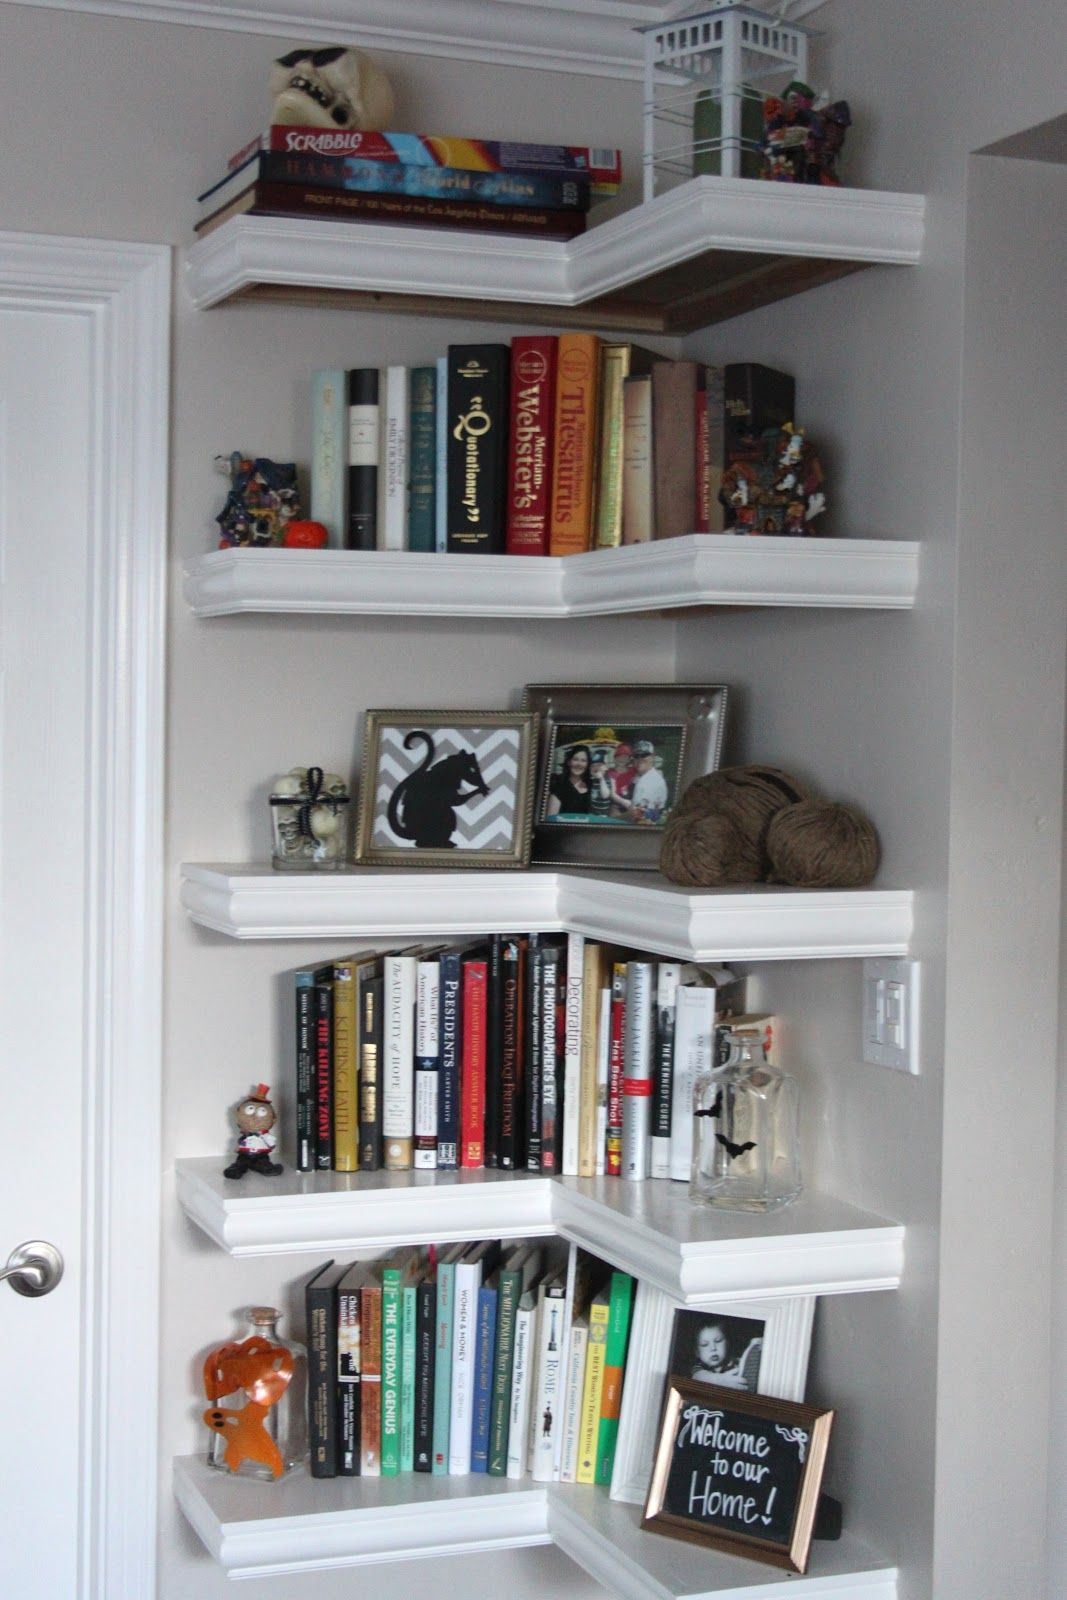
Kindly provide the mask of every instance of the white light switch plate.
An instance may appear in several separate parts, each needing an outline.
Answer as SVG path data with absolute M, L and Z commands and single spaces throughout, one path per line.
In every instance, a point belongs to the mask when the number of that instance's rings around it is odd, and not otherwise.
M 915 960 L 880 958 L 865 960 L 863 964 L 862 1048 L 864 1061 L 915 1075 L 919 1074 L 919 963 Z

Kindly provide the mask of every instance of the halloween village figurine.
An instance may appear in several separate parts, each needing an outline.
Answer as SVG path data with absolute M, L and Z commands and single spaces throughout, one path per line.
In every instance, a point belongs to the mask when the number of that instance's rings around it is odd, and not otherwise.
M 224 1177 L 233 1180 L 242 1179 L 248 1170 L 265 1176 L 277 1176 L 283 1171 L 283 1166 L 271 1160 L 277 1142 L 272 1132 L 277 1118 L 269 1097 L 269 1087 L 261 1083 L 256 1085 L 255 1090 L 235 1107 L 234 1115 L 240 1134 L 236 1144 L 234 1161 L 224 1170 Z
M 215 519 L 221 529 L 220 548 L 278 546 L 284 544 L 287 527 L 301 512 L 297 488 L 296 467 L 291 463 L 276 463 L 266 458 L 249 459 L 236 451 L 229 456 L 215 457 L 216 469 L 230 477 L 231 487 L 222 510 Z
M 769 429 L 745 444 L 723 476 L 718 498 L 724 506 L 727 530 L 742 535 L 774 534 L 788 536 L 812 535 L 814 520 L 826 510 L 823 469 L 813 447 L 807 442 L 804 430 L 786 422 L 781 429 Z
M 762 177 L 774 181 L 827 186 L 841 186 L 835 166 L 852 119 L 849 104 L 843 100 L 828 104 L 817 102 L 815 92 L 806 84 L 794 79 L 780 97 L 766 96 L 763 103 Z

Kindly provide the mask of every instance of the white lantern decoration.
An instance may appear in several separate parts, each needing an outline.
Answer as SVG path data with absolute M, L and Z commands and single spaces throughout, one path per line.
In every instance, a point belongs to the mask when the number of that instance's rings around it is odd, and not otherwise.
M 812 31 L 736 0 L 714 0 L 698 13 L 636 30 L 644 35 L 644 200 L 651 200 L 658 190 L 702 173 L 741 177 L 760 155 L 763 95 L 785 87 L 787 81 L 807 78 L 807 45 Z

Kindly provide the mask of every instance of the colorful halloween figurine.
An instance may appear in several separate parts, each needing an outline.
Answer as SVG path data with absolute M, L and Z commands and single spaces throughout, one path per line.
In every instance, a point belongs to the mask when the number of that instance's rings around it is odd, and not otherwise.
M 271 1160 L 277 1142 L 271 1132 L 277 1117 L 269 1098 L 268 1085 L 258 1084 L 253 1093 L 235 1107 L 235 1117 L 240 1133 L 236 1146 L 235 1160 L 224 1171 L 225 1178 L 234 1180 L 242 1178 L 247 1170 L 266 1176 L 275 1176 L 283 1171 L 283 1166 Z
M 259 546 L 282 546 L 289 523 L 300 518 L 301 509 L 297 490 L 296 467 L 291 463 L 276 463 L 266 458 L 249 459 L 236 451 L 228 457 L 215 457 L 216 468 L 230 478 L 231 488 L 224 507 L 216 518 L 221 530 L 220 548 Z
M 851 120 L 848 103 L 842 100 L 829 105 L 824 99 L 817 102 L 815 92 L 806 84 L 794 79 L 787 87 L 782 97 L 769 96 L 764 99 L 763 177 L 769 180 L 828 186 L 841 186 L 835 165 Z
M 748 535 L 769 534 L 804 536 L 814 533 L 813 523 L 826 509 L 823 468 L 811 444 L 806 440 L 804 431 L 787 422 L 781 429 L 769 429 L 742 452 L 736 453 L 722 480 L 719 497 L 726 510 L 727 527 L 736 533 Z

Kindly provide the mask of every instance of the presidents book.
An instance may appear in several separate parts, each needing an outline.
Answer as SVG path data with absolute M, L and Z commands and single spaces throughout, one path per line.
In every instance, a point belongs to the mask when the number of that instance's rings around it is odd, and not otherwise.
M 506 484 L 510 350 L 505 344 L 451 345 L 449 349 L 447 444 L 448 551 L 460 553 L 504 553 L 507 506 Z
M 462 1039 L 462 955 L 458 950 L 444 950 L 440 956 L 439 1023 L 440 1033 L 438 1091 L 437 1165 L 441 1170 L 456 1170 L 459 1166 Z
M 327 221 L 371 222 L 392 225 L 454 228 L 469 231 L 568 239 L 584 232 L 585 212 L 550 208 L 404 195 L 364 193 L 303 183 L 254 181 L 236 197 L 196 223 L 195 230 L 201 238 L 241 214 L 302 218 L 315 217 Z

